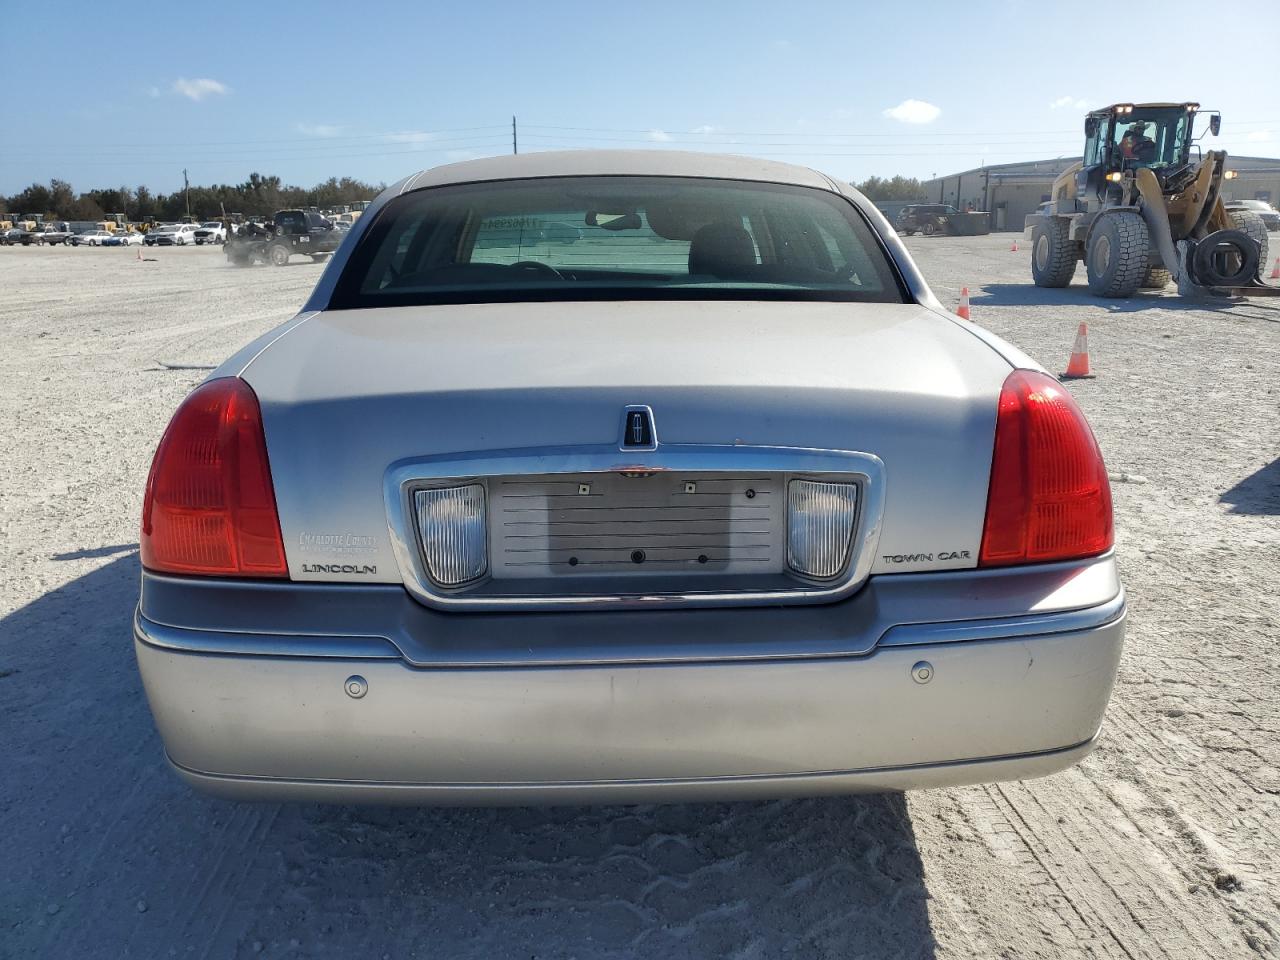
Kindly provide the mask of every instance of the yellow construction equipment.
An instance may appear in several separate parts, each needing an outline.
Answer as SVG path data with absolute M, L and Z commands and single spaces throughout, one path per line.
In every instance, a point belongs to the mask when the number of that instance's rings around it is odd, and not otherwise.
M 1084 127 L 1086 141 L 1082 160 L 1065 170 L 1054 182 L 1050 201 L 1026 218 L 1025 231 L 1032 244 L 1033 282 L 1042 287 L 1066 287 L 1080 262 L 1085 262 L 1090 290 L 1101 297 L 1130 297 L 1140 288 L 1161 288 L 1173 280 L 1182 294 L 1277 295 L 1280 289 L 1264 285 L 1258 275 L 1267 261 L 1268 233 L 1259 214 L 1246 210 L 1225 210 L 1220 194 L 1222 181 L 1236 176 L 1226 165 L 1226 151 L 1201 151 L 1193 135 L 1196 118 L 1203 113 L 1210 118 L 1206 132 L 1218 135 L 1222 119 L 1218 111 L 1202 111 L 1198 102 L 1179 103 L 1115 104 L 1087 114 Z

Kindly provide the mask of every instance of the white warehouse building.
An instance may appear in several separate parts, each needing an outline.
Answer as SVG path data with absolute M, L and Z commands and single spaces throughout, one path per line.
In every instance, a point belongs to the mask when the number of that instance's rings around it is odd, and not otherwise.
M 957 208 L 990 211 L 992 231 L 1022 231 L 1026 214 L 1032 213 L 1041 202 L 1049 199 L 1051 184 L 1060 173 L 1077 161 L 1077 156 L 985 166 L 928 180 L 924 184 L 926 202 L 947 203 Z M 1280 201 L 1280 159 L 1236 156 L 1228 156 L 1227 167 L 1238 172 L 1238 178 L 1223 183 L 1223 199 L 1260 199 L 1274 204 Z

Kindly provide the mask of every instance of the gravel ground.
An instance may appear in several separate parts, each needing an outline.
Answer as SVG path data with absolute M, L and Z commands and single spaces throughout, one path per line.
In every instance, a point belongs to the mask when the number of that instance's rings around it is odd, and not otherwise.
M 6 833 L 0 883 L 0 957 L 851 957 L 1273 957 L 1280 953 L 1280 665 L 1280 300 L 1206 307 L 1156 293 L 1114 303 L 1091 299 L 1081 284 L 1056 292 L 1030 287 L 1028 251 L 1010 252 L 1008 236 L 908 241 L 942 300 L 953 305 L 967 283 L 976 319 L 1056 369 L 1063 368 L 1079 321 L 1088 321 L 1096 379 L 1072 383 L 1116 475 L 1117 546 L 1131 601 L 1128 645 L 1101 748 L 1078 768 L 1043 780 L 897 796 L 795 802 L 536 810 L 421 810 L 230 804 L 192 795 L 166 772 L 131 654 L 129 621 L 137 590 L 136 522 L 149 458 L 169 413 L 209 366 L 294 312 L 321 272 L 315 264 L 236 271 L 210 249 L 147 250 L 156 262 L 137 262 L 134 250 L 0 248 L 0 440 L 0 516 L 6 575 L 0 582 L 0 805 Z

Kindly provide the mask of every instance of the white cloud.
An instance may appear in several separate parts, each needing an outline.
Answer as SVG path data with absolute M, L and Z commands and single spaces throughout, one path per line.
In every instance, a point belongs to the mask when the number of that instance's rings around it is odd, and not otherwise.
M 301 122 L 295 123 L 295 129 L 304 135 L 324 138 L 337 136 L 342 132 L 343 127 L 339 125 L 329 124 L 316 124 Z
M 708 124 L 704 124 L 691 129 L 689 132 L 696 135 L 709 135 L 713 133 L 719 132 L 719 128 Z
M 926 124 L 936 120 L 941 113 L 941 109 L 931 103 L 914 99 L 907 99 L 896 106 L 883 111 L 884 116 L 904 123 L 915 124 Z
M 665 131 L 660 129 L 653 129 L 648 132 L 647 137 L 650 141 L 657 142 L 668 142 L 672 140 L 672 136 Z
M 148 90 L 148 96 L 151 98 L 159 98 L 162 94 L 161 89 L 157 86 L 151 86 Z
M 1053 101 L 1049 105 L 1049 109 L 1070 109 L 1074 111 L 1083 111 L 1088 109 L 1088 103 L 1085 99 L 1069 96 L 1062 96 Z
M 195 101 L 199 101 L 210 95 L 224 95 L 230 92 L 229 87 L 219 81 L 207 78 L 190 79 L 180 78 L 173 82 L 172 87 L 173 92 Z
M 1268 142 L 1273 139 L 1273 135 L 1271 131 L 1267 130 L 1261 130 L 1248 133 L 1244 139 L 1248 142 Z
M 388 142 L 411 144 L 417 149 L 424 149 L 426 144 L 435 139 L 435 134 L 425 131 L 402 131 L 386 134 L 385 138 Z

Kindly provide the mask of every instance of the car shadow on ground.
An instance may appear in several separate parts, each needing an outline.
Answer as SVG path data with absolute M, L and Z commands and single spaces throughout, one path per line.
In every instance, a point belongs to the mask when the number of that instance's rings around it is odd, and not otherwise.
M 1242 480 L 1220 496 L 1220 502 L 1228 504 L 1232 507 L 1229 512 L 1237 514 L 1268 515 L 1280 515 L 1280 457 Z
M 371 808 L 229 803 L 194 794 L 167 772 L 131 650 L 131 618 L 140 570 L 133 552 L 60 587 L 0 620 L 0 676 L 5 774 L 0 780 L 0 809 L 6 823 L 6 870 L 0 873 L 0 925 L 8 945 L 20 956 L 329 956 L 570 957 L 848 956 L 929 958 L 935 953 L 924 873 L 905 799 L 899 795 L 777 802 L 581 808 L 459 809 Z M 113 545 L 59 556 L 104 557 L 129 545 Z
M 65 552 L 51 555 L 51 559 L 58 561 L 67 561 L 83 559 L 95 559 L 138 550 L 137 542 L 111 545 Z
M 1041 288 L 1028 281 L 1024 283 L 985 283 L 969 298 L 973 307 L 1015 307 L 1063 305 L 1099 307 L 1118 314 L 1137 312 L 1152 309 L 1179 311 L 1190 310 L 1221 313 L 1235 317 L 1246 317 L 1280 322 L 1280 299 L 1223 299 L 1177 296 L 1172 285 L 1164 291 L 1142 291 L 1129 298 L 1110 299 L 1093 296 L 1082 283 L 1062 288 Z

